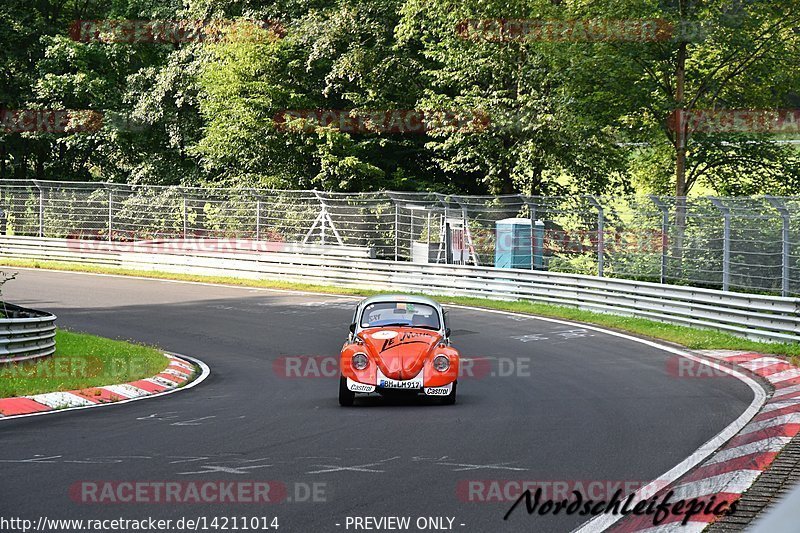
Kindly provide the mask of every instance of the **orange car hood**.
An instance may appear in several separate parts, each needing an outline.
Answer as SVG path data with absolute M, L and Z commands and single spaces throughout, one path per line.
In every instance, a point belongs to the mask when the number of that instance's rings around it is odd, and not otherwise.
M 427 329 L 413 328 L 377 328 L 361 332 L 359 335 L 363 340 L 367 349 L 385 376 L 392 379 L 403 380 L 413 379 L 421 370 L 428 355 L 440 340 L 441 336 L 438 332 Z

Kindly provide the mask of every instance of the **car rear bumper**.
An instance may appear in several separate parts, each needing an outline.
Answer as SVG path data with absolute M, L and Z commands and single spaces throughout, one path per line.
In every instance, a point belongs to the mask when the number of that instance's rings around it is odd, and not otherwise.
M 387 378 L 378 371 L 377 385 L 361 383 L 348 377 L 346 379 L 346 383 L 348 390 L 358 393 L 367 393 L 378 392 L 383 394 L 392 393 L 419 393 L 430 396 L 447 396 L 452 391 L 453 383 L 428 387 L 424 385 L 422 372 L 417 376 L 410 380 L 395 380 Z

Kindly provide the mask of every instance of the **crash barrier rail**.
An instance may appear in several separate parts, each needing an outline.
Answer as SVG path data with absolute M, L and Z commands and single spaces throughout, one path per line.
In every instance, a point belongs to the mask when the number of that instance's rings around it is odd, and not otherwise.
M 30 309 L 7 303 L 0 302 L 0 310 L 3 314 L 3 318 L 0 318 L 0 363 L 6 363 L 43 357 L 52 355 L 55 351 L 56 316 L 50 313 Z
M 0 257 L 6 257 L 102 264 L 138 270 L 279 280 L 340 286 L 511 300 L 520 300 L 575 307 L 591 311 L 646 318 L 669 323 L 716 329 L 760 340 L 800 342 L 800 298 L 759 295 L 593 276 L 502 268 L 428 264 L 278 252 L 236 253 L 206 250 L 156 253 L 133 251 L 136 247 L 115 248 L 100 241 L 0 237 Z
M 84 262 L 119 266 L 119 258 L 113 254 L 122 252 L 182 254 L 192 254 L 206 252 L 226 252 L 238 254 L 253 254 L 270 252 L 368 259 L 376 257 L 374 247 L 347 246 L 259 241 L 243 239 L 163 239 L 123 242 L 73 238 L 61 239 L 16 236 L 10 237 L 0 236 L 6 246 L 20 257 L 30 256 L 37 259 L 70 260 L 81 258 Z

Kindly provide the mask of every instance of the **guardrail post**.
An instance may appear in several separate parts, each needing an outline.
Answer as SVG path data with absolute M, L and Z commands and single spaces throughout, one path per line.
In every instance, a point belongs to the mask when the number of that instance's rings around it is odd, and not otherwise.
M 790 214 L 789 210 L 781 200 L 770 195 L 764 195 L 769 204 L 780 213 L 782 220 L 782 272 L 781 295 L 785 297 L 790 296 L 789 292 L 790 270 Z
M 598 210 L 597 227 L 597 258 L 598 276 L 603 278 L 604 274 L 604 209 L 596 197 L 590 195 L 586 197 L 592 205 Z
M 729 290 L 730 280 L 730 255 L 731 225 L 730 208 L 725 205 L 717 198 L 709 198 L 710 201 L 719 209 L 723 216 L 724 223 L 723 244 L 723 262 L 722 285 L 722 290 L 727 291 Z
M 668 206 L 655 195 L 650 195 L 649 198 L 658 208 L 661 212 L 662 217 L 661 226 L 661 256 L 660 279 L 660 283 L 666 283 L 668 262 L 668 250 L 669 210 Z

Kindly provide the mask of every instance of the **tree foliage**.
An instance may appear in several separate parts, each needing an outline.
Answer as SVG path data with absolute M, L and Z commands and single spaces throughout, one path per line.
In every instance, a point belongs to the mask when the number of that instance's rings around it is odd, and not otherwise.
M 268 3 L 254 0 L 41 0 L 6 0 L 0 7 L 0 103 L 4 109 L 88 109 L 104 115 L 103 128 L 65 133 L 0 130 L 0 177 L 323 189 L 345 191 L 389 189 L 492 193 L 562 194 L 646 192 L 688 194 L 696 184 L 721 194 L 797 193 L 800 189 L 798 145 L 777 142 L 798 137 L 749 131 L 695 131 L 670 126 L 677 112 L 735 109 L 790 109 L 800 107 L 800 13 L 796 0 L 564 0 L 280 0 Z M 80 42 L 70 39 L 70 25 L 84 19 L 228 20 L 244 26 L 247 21 L 269 20 L 278 23 L 242 34 L 233 32 L 202 42 Z M 492 39 L 465 35 L 464 21 L 503 19 L 554 21 L 664 20 L 671 33 L 657 40 L 592 39 L 573 33 L 560 36 Z M 377 111 L 424 113 L 425 131 L 407 132 L 341 129 L 335 125 L 284 124 L 277 118 L 292 110 L 336 110 L 343 116 L 364 116 Z M 474 122 L 435 120 L 440 116 L 477 117 Z

